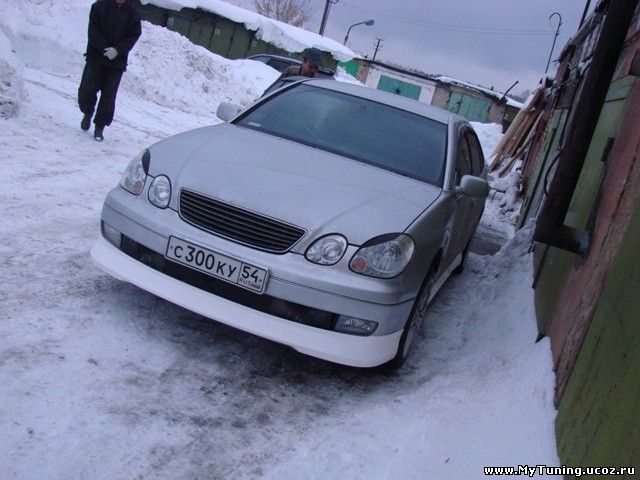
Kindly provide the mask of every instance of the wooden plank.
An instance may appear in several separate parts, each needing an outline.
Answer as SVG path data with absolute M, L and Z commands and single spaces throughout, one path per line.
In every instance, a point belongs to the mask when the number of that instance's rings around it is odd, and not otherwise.
M 493 153 L 495 158 L 490 167 L 490 171 L 495 170 L 505 156 L 505 151 L 512 148 L 512 144 L 523 135 L 523 131 L 527 130 L 527 126 L 530 127 L 541 112 L 539 104 L 542 98 L 543 90 L 539 88 L 534 92 L 533 97 L 527 107 L 523 108 L 516 116 L 503 137 L 495 148 Z

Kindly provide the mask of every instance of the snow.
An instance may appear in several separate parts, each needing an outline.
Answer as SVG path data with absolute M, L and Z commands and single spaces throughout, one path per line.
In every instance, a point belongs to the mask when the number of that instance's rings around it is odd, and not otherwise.
M 303 443 L 298 443 L 287 459 L 270 472 L 273 479 L 296 475 L 311 479 L 338 478 L 414 479 L 431 478 L 482 478 L 482 466 L 533 464 L 543 457 L 546 462 L 557 463 L 553 443 L 553 383 L 547 372 L 551 367 L 548 342 L 532 343 L 536 335 L 529 280 L 531 273 L 529 257 L 530 231 L 522 231 L 494 257 L 472 257 L 468 274 L 453 279 L 431 308 L 429 322 L 423 332 L 423 340 L 402 382 L 410 382 L 411 388 L 385 386 L 342 404 L 339 413 L 324 421 Z M 531 368 L 536 364 L 545 368 Z
M 521 198 L 519 191 L 520 172 L 519 165 L 514 165 L 511 171 L 503 177 L 499 177 L 497 173 L 490 174 L 488 178 L 492 189 L 487 200 L 482 224 L 478 228 L 484 235 L 491 235 L 503 240 L 513 235 L 514 231 L 514 226 L 520 210 Z M 503 136 L 501 124 L 493 123 L 470 122 L 478 135 L 485 159 L 485 163 L 488 167 L 493 159 L 493 152 Z
M 552 363 L 548 341 L 534 343 L 536 331 L 531 280 L 530 230 L 521 231 L 494 256 L 470 254 L 465 273 L 451 278 L 436 297 L 416 350 L 399 372 L 350 369 L 297 354 L 287 348 L 210 321 L 106 275 L 91 265 L 88 253 L 98 233 L 100 211 L 106 192 L 115 185 L 128 161 L 143 148 L 167 136 L 217 121 L 210 111 L 223 99 L 246 105 L 259 94 L 270 73 L 255 62 L 230 62 L 186 43 L 179 35 L 146 25 L 123 80 L 113 125 L 105 130 L 105 142 L 98 143 L 80 129 L 76 95 L 82 69 L 83 33 L 90 3 L 14 0 L 0 4 L 0 27 L 25 66 L 23 103 L 14 118 L 0 119 L 1 172 L 0 197 L 0 263 L 3 267 L 0 295 L 0 465 L 5 479 L 217 478 L 390 478 L 483 479 L 482 466 L 560 464 L 555 450 Z M 481 232 L 506 225 L 501 218 L 486 209 Z M 489 127 L 477 129 L 485 150 L 497 141 L 495 131 Z M 55 62 L 46 56 L 55 49 L 59 54 Z
M 472 126 L 478 135 L 481 142 L 481 145 L 485 159 L 486 164 L 489 165 L 491 161 L 495 148 L 500 141 L 503 135 L 503 129 L 501 125 L 496 123 L 492 123 L 470 122 Z
M 15 116 L 19 109 L 22 99 L 22 75 L 23 65 L 13 50 L 11 44 L 6 36 L 0 30 L 0 118 L 6 118 Z
M 257 13 L 220 0 L 141 0 L 142 4 L 151 4 L 171 10 L 179 11 L 183 8 L 202 9 L 219 15 L 242 24 L 249 30 L 256 31 L 257 38 L 290 52 L 301 52 L 307 48 L 317 48 L 321 50 L 330 52 L 337 61 L 349 61 L 357 55 L 343 45 L 327 37 L 275 20 L 266 17 Z
M 217 107 L 221 101 L 237 103 L 242 106 L 247 106 L 278 78 L 279 73 L 263 63 L 249 60 L 228 60 L 192 43 L 187 39 L 164 28 L 143 22 L 143 32 L 141 38 L 130 56 L 130 67 L 123 77 L 122 86 L 131 93 L 166 107 L 177 109 L 188 113 L 195 110 L 202 115 L 214 118 Z M 184 75 L 167 75 L 167 65 L 171 65 L 171 69 Z
M 334 78 L 339 81 L 361 85 L 365 85 L 358 80 L 353 76 L 347 72 L 344 68 L 338 66 L 335 73 Z

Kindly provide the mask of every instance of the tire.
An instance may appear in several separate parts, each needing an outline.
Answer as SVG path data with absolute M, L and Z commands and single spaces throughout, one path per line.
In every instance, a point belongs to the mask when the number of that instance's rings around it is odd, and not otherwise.
M 413 307 L 405 325 L 399 342 L 398 349 L 395 356 L 387 365 L 392 368 L 398 368 L 404 364 L 412 349 L 421 327 L 427 315 L 429 304 L 429 300 L 437 271 L 437 266 L 434 262 L 430 267 L 425 280 L 415 300 Z

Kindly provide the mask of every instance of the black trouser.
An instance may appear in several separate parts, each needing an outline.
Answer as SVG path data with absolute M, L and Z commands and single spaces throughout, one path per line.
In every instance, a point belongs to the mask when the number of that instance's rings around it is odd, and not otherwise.
M 106 126 L 111 124 L 114 114 L 116 96 L 123 71 L 119 69 L 106 67 L 98 64 L 90 63 L 86 63 L 78 92 L 78 101 L 80 109 L 84 114 L 93 114 L 97 98 L 97 94 L 100 90 L 101 93 L 94 122 L 98 126 Z

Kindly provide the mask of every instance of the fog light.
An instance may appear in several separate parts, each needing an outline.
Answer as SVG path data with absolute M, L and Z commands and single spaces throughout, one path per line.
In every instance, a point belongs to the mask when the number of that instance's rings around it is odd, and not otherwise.
M 121 233 L 103 221 L 101 222 L 102 232 L 105 239 L 118 248 L 120 248 L 121 242 Z
M 351 334 L 365 336 L 371 335 L 377 329 L 378 323 L 374 321 L 365 320 L 347 316 L 340 315 L 336 324 L 335 330 L 338 331 Z

